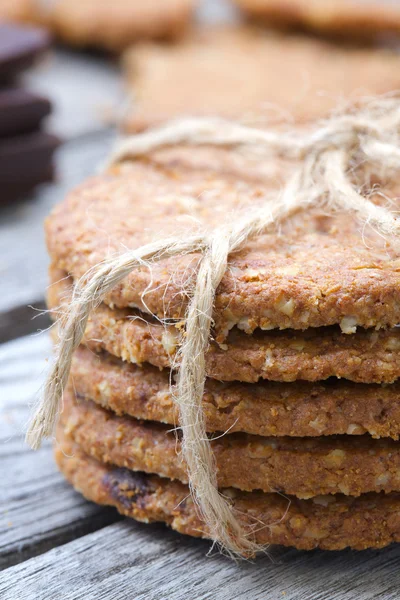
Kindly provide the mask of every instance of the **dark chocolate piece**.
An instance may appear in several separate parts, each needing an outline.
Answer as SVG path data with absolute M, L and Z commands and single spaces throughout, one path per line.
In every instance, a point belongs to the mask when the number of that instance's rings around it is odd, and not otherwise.
M 44 29 L 29 26 L 22 26 L 9 23 L 0 23 L 0 83 L 7 82 L 22 70 L 31 66 L 38 57 L 42 53 L 49 48 L 51 40 L 49 33 Z
M 45 168 L 29 181 L 17 182 L 0 182 L 0 206 L 10 204 L 15 201 L 22 200 L 31 193 L 35 187 L 41 184 L 51 182 L 54 178 L 54 168 L 51 164 Z
M 8 88 L 4 89 L 0 89 L 0 137 L 14 135 L 31 132 L 36 129 L 38 129 L 43 118 L 49 114 L 51 110 L 51 104 L 49 100 L 33 93 L 20 88 Z
M 0 139 L 0 184 L 7 183 L 22 183 L 29 182 L 36 178 L 38 173 L 44 172 L 52 162 L 52 158 L 55 150 L 59 144 L 58 138 L 53 135 L 39 131 L 14 137 L 9 137 Z

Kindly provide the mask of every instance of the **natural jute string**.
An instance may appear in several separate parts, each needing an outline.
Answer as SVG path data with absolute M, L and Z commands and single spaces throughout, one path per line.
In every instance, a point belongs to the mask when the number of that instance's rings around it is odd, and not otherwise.
M 135 268 L 171 257 L 193 252 L 201 254 L 195 287 L 186 313 L 186 334 L 180 349 L 180 362 L 175 398 L 180 410 L 179 422 L 183 435 L 182 450 L 187 466 L 192 494 L 200 509 L 209 535 L 230 555 L 250 556 L 262 549 L 253 541 L 252 528 L 242 526 L 229 502 L 218 492 L 214 459 L 206 431 L 202 403 L 206 373 L 205 356 L 209 342 L 215 294 L 227 268 L 229 255 L 242 247 L 246 242 L 310 205 L 318 205 L 330 210 L 340 209 L 357 215 L 386 235 L 397 235 L 399 222 L 387 209 L 374 204 L 356 188 L 350 176 L 359 165 L 381 172 L 387 168 L 400 170 L 400 101 L 394 97 L 374 99 L 357 110 L 332 118 L 311 131 L 296 131 L 289 133 L 260 130 L 221 120 L 199 119 L 182 120 L 128 139 L 121 144 L 112 158 L 112 163 L 141 156 L 160 148 L 178 144 L 206 145 L 248 148 L 299 161 L 281 195 L 244 215 L 238 213 L 237 218 L 210 233 L 206 231 L 187 237 L 176 236 L 157 241 L 106 260 L 86 274 L 75 287 L 72 300 L 61 322 L 61 337 L 56 357 L 46 384 L 43 397 L 32 419 L 26 439 L 33 448 L 39 448 L 42 438 L 52 436 L 64 389 L 67 384 L 73 352 L 80 343 L 90 314 L 113 288 Z

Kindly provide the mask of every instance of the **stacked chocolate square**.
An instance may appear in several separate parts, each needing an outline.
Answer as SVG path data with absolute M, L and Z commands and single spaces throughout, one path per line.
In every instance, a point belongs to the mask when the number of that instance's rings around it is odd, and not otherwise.
M 41 130 L 43 119 L 51 112 L 51 105 L 49 100 L 25 89 L 17 83 L 17 78 L 21 71 L 34 63 L 38 56 L 48 49 L 50 42 L 49 37 L 43 30 L 0 24 L 0 185 L 1 189 L 0 202 L 7 203 L 24 196 L 38 184 L 52 180 L 53 176 L 53 154 L 59 142 L 56 137 Z

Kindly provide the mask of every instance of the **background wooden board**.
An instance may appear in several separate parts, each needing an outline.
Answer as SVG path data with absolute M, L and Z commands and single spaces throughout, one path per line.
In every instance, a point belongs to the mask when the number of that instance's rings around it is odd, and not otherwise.
M 160 525 L 141 525 L 119 517 L 116 512 L 87 502 L 64 481 L 54 465 L 50 442 L 36 454 L 24 445 L 23 433 L 28 417 L 29 406 L 38 395 L 51 353 L 48 334 L 26 335 L 49 325 L 48 317 L 27 306 L 31 304 L 42 310 L 47 282 L 47 259 L 42 231 L 44 217 L 69 189 L 100 168 L 115 138 L 115 131 L 103 120 L 104 115 L 123 110 L 122 89 L 116 63 L 102 57 L 61 50 L 26 78 L 30 85 L 54 98 L 58 108 L 49 125 L 66 140 L 57 155 L 58 177 L 56 184 L 45 186 L 25 201 L 9 207 L 0 207 L 0 452 L 1 475 L 0 502 L 0 600 L 72 600 L 119 600 L 132 598 L 147 600 L 256 600 L 260 599 L 311 600 L 369 600 L 377 597 L 389 600 L 398 598 L 400 545 L 382 551 L 352 552 L 298 552 L 294 550 L 273 549 L 270 556 L 261 557 L 254 563 L 234 563 L 216 553 L 207 558 L 210 543 L 181 536 Z M 236 18 L 234 12 L 221 1 L 208 0 L 200 15 L 200 19 L 216 21 Z

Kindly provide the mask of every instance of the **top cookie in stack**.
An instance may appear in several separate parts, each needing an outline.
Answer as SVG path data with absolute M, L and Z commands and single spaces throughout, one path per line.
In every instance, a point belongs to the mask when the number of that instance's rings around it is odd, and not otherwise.
M 332 217 L 310 211 L 283 227 L 281 232 L 260 237 L 232 257 L 229 270 L 226 274 L 217 293 L 214 314 L 216 341 L 223 343 L 229 331 L 235 326 L 251 335 L 257 327 L 263 330 L 288 329 L 300 330 L 337 325 L 345 333 L 355 333 L 358 327 L 380 329 L 394 326 L 400 321 L 399 286 L 399 259 L 390 244 L 372 231 L 366 233 L 370 244 L 360 244 L 359 225 L 344 215 Z M 83 185 L 54 211 L 47 228 L 49 251 L 57 267 L 68 273 L 76 280 L 107 256 L 133 244 L 140 246 L 151 241 L 162 232 L 164 236 L 196 230 L 198 226 L 215 227 L 237 208 L 248 209 L 267 200 L 269 191 L 260 181 L 252 182 L 231 174 L 214 173 L 211 165 L 208 175 L 199 169 L 187 170 L 164 160 L 162 164 L 134 163 Z M 106 304 L 113 308 L 135 308 L 163 319 L 180 319 L 184 317 L 187 300 L 185 289 L 189 275 L 194 272 L 198 257 L 192 254 L 155 263 L 151 273 L 146 268 L 135 270 L 106 298 Z

